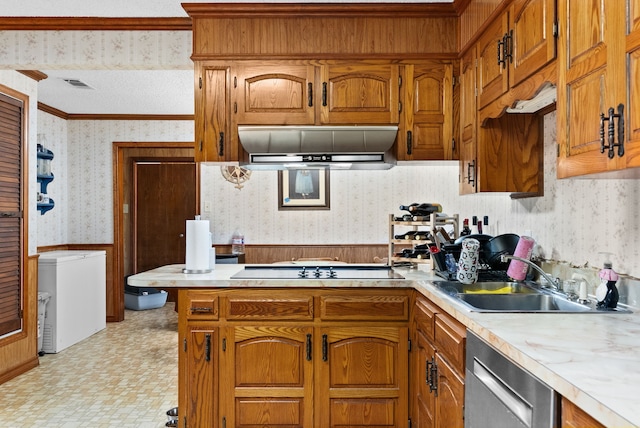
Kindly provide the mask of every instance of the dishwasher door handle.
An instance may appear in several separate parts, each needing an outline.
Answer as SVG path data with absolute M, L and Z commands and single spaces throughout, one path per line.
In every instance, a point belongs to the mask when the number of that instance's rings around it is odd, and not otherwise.
M 477 379 L 487 387 L 494 395 L 501 402 L 523 422 L 527 427 L 531 427 L 533 422 L 533 410 L 530 405 L 514 392 L 504 381 L 489 370 L 479 361 L 474 359 L 473 372 Z

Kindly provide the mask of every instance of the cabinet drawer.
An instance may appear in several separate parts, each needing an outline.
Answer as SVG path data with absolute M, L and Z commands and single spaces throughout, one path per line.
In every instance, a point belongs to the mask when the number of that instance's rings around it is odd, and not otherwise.
M 431 303 L 426 299 L 422 297 L 417 297 L 415 303 L 413 317 L 413 321 L 418 329 L 432 342 L 434 341 L 435 333 L 435 314 L 441 311 L 439 308 Z
M 309 320 L 313 320 L 313 296 L 307 296 L 294 297 L 278 296 L 277 294 L 272 297 L 264 296 L 251 297 L 245 296 L 230 296 L 225 298 L 226 302 L 226 316 L 227 320 Z
M 466 330 L 464 326 L 446 314 L 438 313 L 435 316 L 435 340 L 436 348 L 441 355 L 462 375 L 464 375 L 465 361 Z
M 192 291 L 190 290 L 180 296 L 186 296 L 186 317 L 190 320 L 216 320 L 219 318 L 218 297 L 216 294 L 204 291 Z
M 349 296 L 337 296 L 333 295 L 323 296 L 320 299 L 320 317 L 324 320 L 352 320 L 365 321 L 376 320 L 383 321 L 407 321 L 409 313 L 409 297 L 405 295 L 373 294 Z

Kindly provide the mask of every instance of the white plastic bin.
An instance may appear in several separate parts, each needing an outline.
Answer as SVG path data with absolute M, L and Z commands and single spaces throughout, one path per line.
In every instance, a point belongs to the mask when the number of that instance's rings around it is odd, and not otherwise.
M 44 329 L 46 313 L 46 306 L 50 299 L 50 293 L 46 292 L 38 292 L 38 313 L 37 336 L 37 348 L 39 355 L 44 355 L 43 346 L 44 332 L 43 334 Z

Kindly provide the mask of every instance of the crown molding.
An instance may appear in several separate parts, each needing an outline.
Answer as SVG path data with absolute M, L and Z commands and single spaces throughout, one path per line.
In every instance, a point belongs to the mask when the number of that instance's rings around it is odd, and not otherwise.
M 111 18 L 89 17 L 3 17 L 0 21 L 0 30 L 6 31 L 11 30 L 44 30 L 67 31 L 83 30 L 86 31 L 96 30 L 105 31 L 192 31 L 191 18 Z

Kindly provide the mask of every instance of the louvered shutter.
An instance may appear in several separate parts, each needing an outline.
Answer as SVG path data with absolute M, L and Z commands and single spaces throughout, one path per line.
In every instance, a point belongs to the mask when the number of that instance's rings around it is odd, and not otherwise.
M 22 216 L 21 195 L 22 191 L 21 174 L 23 165 L 22 152 L 22 134 L 23 102 L 0 93 L 0 336 L 21 329 L 22 305 L 21 269 L 22 263 Z

